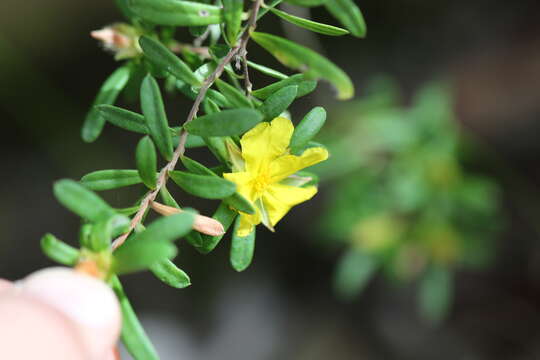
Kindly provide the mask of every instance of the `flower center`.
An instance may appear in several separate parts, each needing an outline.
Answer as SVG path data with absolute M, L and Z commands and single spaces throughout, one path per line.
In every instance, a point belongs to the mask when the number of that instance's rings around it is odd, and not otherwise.
M 261 193 L 265 191 L 268 186 L 269 186 L 271 181 L 270 176 L 268 172 L 261 172 L 253 181 L 253 186 L 255 190 L 257 193 Z

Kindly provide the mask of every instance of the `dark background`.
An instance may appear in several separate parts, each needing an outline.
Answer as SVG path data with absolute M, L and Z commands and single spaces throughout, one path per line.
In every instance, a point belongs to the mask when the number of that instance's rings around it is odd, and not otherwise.
M 520 360 L 540 358 L 540 246 L 540 192 L 537 187 L 540 180 L 540 23 L 538 19 L 539 1 L 432 1 L 422 0 L 394 1 L 358 0 L 368 24 L 368 36 L 364 41 L 350 37 L 335 38 L 309 37 L 304 31 L 285 29 L 289 37 L 322 50 L 353 77 L 360 97 L 364 83 L 381 72 L 393 76 L 409 96 L 425 82 L 440 77 L 450 78 L 455 84 L 456 112 L 464 130 L 472 134 L 490 151 L 489 161 L 484 157 L 469 166 L 497 179 L 503 190 L 505 228 L 496 241 L 498 258 L 489 271 L 458 273 L 454 306 L 448 320 L 438 329 L 424 324 L 417 315 L 414 286 L 398 287 L 377 279 L 356 302 L 346 304 L 336 300 L 331 290 L 331 277 L 337 254 L 318 247 L 310 232 L 324 204 L 325 188 L 311 206 L 300 206 L 281 222 L 276 236 L 260 230 L 254 262 L 246 272 L 237 275 L 228 264 L 228 242 L 225 238 L 215 252 L 203 257 L 184 244 L 177 262 L 191 275 L 193 286 L 181 291 L 168 288 L 145 273 L 125 277 L 126 289 L 163 359 L 299 359 L 407 359 Z M 0 154 L 2 158 L 0 194 L 0 275 L 14 280 L 38 268 L 52 265 L 39 251 L 39 238 L 48 231 L 76 245 L 78 220 L 54 201 L 51 185 L 55 179 L 66 177 L 77 178 L 96 169 L 134 167 L 133 153 L 136 137 L 109 127 L 95 144 L 84 144 L 78 135 L 83 118 L 100 84 L 116 66 L 111 56 L 103 52 L 87 34 L 92 30 L 121 19 L 111 1 L 26 0 L 4 0 L 0 2 Z M 322 85 L 317 93 L 303 99 L 295 111 L 323 103 L 331 108 L 337 106 L 328 88 Z M 169 120 L 177 124 L 185 118 L 189 104 L 181 99 L 168 103 Z M 105 195 L 114 205 L 128 204 L 135 194 L 128 190 Z M 268 15 L 260 25 L 263 30 L 282 31 L 280 22 Z M 336 24 L 322 9 L 313 9 L 313 19 Z M 251 50 L 252 59 L 269 59 L 253 44 Z M 209 205 L 189 204 L 209 211 Z

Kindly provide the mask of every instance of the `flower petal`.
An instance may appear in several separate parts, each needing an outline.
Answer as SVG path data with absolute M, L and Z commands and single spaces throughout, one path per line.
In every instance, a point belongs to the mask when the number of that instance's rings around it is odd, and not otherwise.
M 273 119 L 270 123 L 266 122 L 258 124 L 256 127 L 244 134 L 241 140 L 242 151 L 242 155 L 246 163 L 246 171 L 254 173 L 258 173 L 263 169 L 268 166 L 270 162 L 282 155 L 287 151 L 294 129 L 292 122 L 288 119 L 281 117 Z
M 328 151 L 321 147 L 307 149 L 301 156 L 289 155 L 285 155 L 271 162 L 270 166 L 271 180 L 273 182 L 278 182 L 303 169 L 325 160 L 328 158 Z
M 237 172 L 233 173 L 224 173 L 223 176 L 225 179 L 235 183 L 237 186 L 237 192 L 253 203 L 256 199 L 256 195 L 254 187 L 252 185 L 252 180 L 253 178 L 251 173 L 245 172 Z
M 306 188 L 302 188 L 278 184 L 272 184 L 267 190 L 263 196 L 263 202 L 269 216 L 271 225 L 273 226 L 294 206 L 310 199 L 317 193 L 317 189 L 314 185 Z
M 239 225 L 237 229 L 237 236 L 242 237 L 248 236 L 253 230 L 253 228 L 261 222 L 261 217 L 259 211 L 252 215 L 243 213 L 240 213 L 240 221 Z

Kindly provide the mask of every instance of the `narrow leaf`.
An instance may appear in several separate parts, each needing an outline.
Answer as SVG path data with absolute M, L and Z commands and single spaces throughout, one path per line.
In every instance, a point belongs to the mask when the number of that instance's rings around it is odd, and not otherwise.
M 312 50 L 283 38 L 265 33 L 253 32 L 252 39 L 272 54 L 275 58 L 286 66 L 304 72 L 308 77 L 315 78 L 320 78 L 328 81 L 337 89 L 338 95 L 338 99 L 345 100 L 354 97 L 354 87 L 350 78 L 338 67 L 330 61 Z
M 65 243 L 58 239 L 52 234 L 47 234 L 42 237 L 41 242 L 41 248 L 44 253 L 52 260 L 57 262 L 63 265 L 70 266 L 74 266 L 77 262 L 80 255 L 79 251 L 75 248 Z
M 240 237 L 236 235 L 236 230 L 239 226 L 240 218 L 237 218 L 233 232 L 230 253 L 230 262 L 232 266 L 236 271 L 240 272 L 245 270 L 250 264 L 252 260 L 254 252 L 255 244 L 255 229 L 248 235 L 244 237 Z
M 154 264 L 150 267 L 151 272 L 160 280 L 166 284 L 172 287 L 180 289 L 188 287 L 191 283 L 189 276 L 185 272 L 179 268 L 171 261 L 167 259 L 158 262 Z
M 349 300 L 358 295 L 364 288 L 373 275 L 377 267 L 377 264 L 374 258 L 356 249 L 351 249 L 341 258 L 337 266 L 334 281 L 335 290 L 340 297 L 345 300 Z
M 292 85 L 283 88 L 270 95 L 258 109 L 261 112 L 265 115 L 265 120 L 269 121 L 277 117 L 281 114 L 288 109 L 296 97 L 298 90 L 298 86 Z
M 319 6 L 324 4 L 327 0 L 287 0 L 287 2 L 296 5 L 306 7 L 314 7 Z
M 136 149 L 136 162 L 139 175 L 142 181 L 147 187 L 151 189 L 155 189 L 156 185 L 157 177 L 156 175 L 157 171 L 157 157 L 155 147 L 151 139 L 147 136 L 144 136 L 139 142 Z
M 109 190 L 141 183 L 142 181 L 137 171 L 138 170 L 99 170 L 86 175 L 81 178 L 81 183 L 90 190 L 98 191 Z
M 219 206 L 216 211 L 212 217 L 220 222 L 223 226 L 225 231 L 229 228 L 236 217 L 237 216 L 237 212 L 231 209 L 226 203 L 222 202 Z M 223 237 L 223 235 L 211 237 L 213 236 L 202 235 L 203 244 L 201 248 L 198 248 L 199 251 L 206 254 L 213 250 L 218 244 Z
M 320 107 L 316 107 L 310 111 L 295 128 L 290 144 L 291 151 L 293 154 L 298 152 L 306 147 L 311 139 L 318 133 L 324 124 L 326 120 L 326 112 L 324 108 Z
M 55 182 L 54 187 L 54 194 L 58 201 L 71 211 L 84 218 L 90 221 L 97 221 L 101 218 L 114 215 L 114 210 L 98 196 L 93 192 L 82 185 L 72 180 L 65 179 Z
M 105 122 L 105 119 L 101 116 L 99 112 L 95 107 L 96 105 L 105 104 L 113 104 L 116 100 L 119 94 L 127 84 L 131 72 L 127 66 L 123 66 L 114 71 L 104 83 L 96 96 L 92 107 L 86 117 L 81 131 L 81 135 L 84 141 L 89 142 L 95 141 L 101 133 Z
M 92 227 L 88 238 L 84 245 L 94 252 L 99 252 L 109 248 L 110 247 L 113 236 L 117 235 L 126 231 L 131 221 L 125 215 L 116 214 L 112 216 L 104 218 L 96 222 Z
M 334 36 L 340 36 L 345 35 L 350 32 L 346 30 L 338 27 L 320 23 L 292 15 L 274 8 L 269 10 L 281 18 L 293 24 L 311 31 L 327 35 Z
M 241 92 L 233 86 L 219 79 L 217 79 L 215 83 L 221 93 L 226 97 L 233 107 L 238 108 L 252 108 L 253 106 L 249 99 Z
M 120 247 L 114 253 L 114 270 L 116 274 L 132 272 L 145 269 L 158 262 L 164 259 L 170 259 L 176 255 L 176 248 L 171 242 L 178 238 L 184 236 L 191 230 L 194 220 L 194 214 L 186 211 L 173 215 L 160 218 L 154 222 L 145 230 L 132 236 Z
M 215 176 L 211 176 L 194 174 L 182 171 L 171 171 L 169 174 L 172 180 L 185 191 L 196 196 L 208 199 L 221 199 L 232 195 L 236 190 L 236 185 L 229 181 Z
M 223 199 L 223 201 L 232 207 L 240 211 L 250 214 L 254 214 L 255 210 L 250 202 L 237 192 L 229 197 Z M 190 172 L 201 175 L 206 175 L 221 178 L 211 170 L 206 167 L 198 162 L 185 156 L 180 159 L 184 165 Z
M 218 24 L 222 22 L 221 10 L 219 7 L 195 2 L 176 0 L 130 0 L 129 7 L 134 13 L 142 19 L 152 23 L 160 25 L 183 26 L 200 26 L 212 24 Z
M 263 100 L 267 98 L 279 90 L 287 86 L 294 85 L 298 86 L 297 98 L 304 96 L 312 92 L 316 88 L 317 82 L 314 80 L 306 80 L 306 76 L 302 74 L 297 74 L 290 77 L 280 81 L 276 82 L 265 87 L 252 92 L 252 95 L 258 98 Z
M 109 105 L 99 105 L 96 107 L 103 119 L 120 128 L 130 131 L 143 134 L 147 134 L 148 130 L 144 116 L 131 111 L 120 108 L 115 106 Z
M 362 38 L 366 36 L 367 30 L 366 23 L 360 10 L 353 0 L 326 0 L 324 4 L 329 12 L 336 18 L 355 36 Z
M 225 35 L 229 43 L 233 46 L 236 44 L 238 36 L 240 32 L 242 17 L 243 8 L 244 2 L 243 0 L 223 0 L 223 16 L 225 23 Z
M 159 357 L 153 345 L 145 332 L 136 315 L 123 289 L 118 277 L 114 276 L 111 280 L 112 287 L 119 301 L 122 314 L 122 328 L 121 339 L 129 353 L 133 356 L 134 359 L 155 360 L 159 360 Z
M 255 63 L 248 60 L 247 63 L 251 68 L 255 69 L 268 76 L 280 79 L 286 79 L 289 77 L 288 76 L 274 69 Z
M 156 65 L 164 69 L 176 78 L 192 85 L 201 85 L 200 81 L 194 74 L 190 67 L 165 46 L 158 41 L 146 36 L 143 36 L 138 40 L 145 56 Z
M 239 135 L 244 133 L 252 128 L 257 124 L 263 120 L 263 116 L 259 111 L 252 109 L 233 109 L 229 110 L 225 110 L 218 113 L 202 116 L 197 118 L 185 125 L 186 130 L 190 133 L 196 135 L 208 137 L 217 136 L 228 136 Z
M 150 134 L 155 144 L 164 158 L 170 161 L 173 155 L 171 134 L 169 129 L 166 115 L 159 87 L 156 81 L 151 75 L 147 75 L 143 81 L 141 87 L 141 105 L 143 113 L 145 117 Z

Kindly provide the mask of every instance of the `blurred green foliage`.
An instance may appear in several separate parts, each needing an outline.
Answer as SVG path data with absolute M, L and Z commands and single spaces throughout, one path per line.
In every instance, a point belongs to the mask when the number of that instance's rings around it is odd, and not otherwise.
M 493 239 L 501 220 L 498 213 L 498 187 L 490 178 L 475 174 L 463 167 L 462 137 L 454 116 L 449 88 L 444 83 L 432 83 L 425 86 L 414 96 L 409 106 L 403 106 L 397 86 L 389 79 L 381 78 L 373 82 L 366 98 L 341 107 L 335 121 L 323 140 L 332 154 L 331 160 L 316 167 L 321 180 L 329 182 L 331 194 L 329 202 L 323 215 L 323 232 L 327 240 L 348 247 L 337 266 L 335 277 L 335 289 L 342 298 L 352 298 L 358 295 L 378 270 L 395 282 L 419 281 L 419 303 L 421 314 L 433 323 L 443 319 L 451 302 L 453 272 L 461 268 L 478 268 L 488 264 L 494 252 Z

